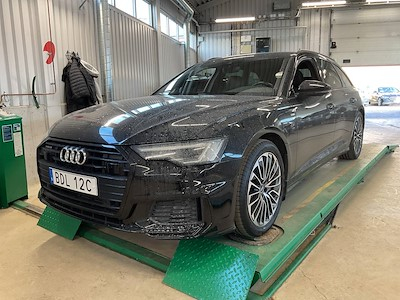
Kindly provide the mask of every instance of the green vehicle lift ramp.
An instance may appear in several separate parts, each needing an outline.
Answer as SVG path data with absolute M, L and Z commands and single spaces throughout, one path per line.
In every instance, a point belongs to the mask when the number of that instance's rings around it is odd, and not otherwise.
M 351 161 L 333 160 L 309 176 L 300 184 L 287 193 L 287 198 L 283 203 L 277 220 L 275 224 L 283 233 L 270 243 L 256 246 L 238 242 L 226 237 L 193 239 L 180 241 L 176 251 L 172 258 L 134 243 L 83 224 L 77 227 L 77 219 L 71 221 L 72 226 L 43 226 L 53 232 L 71 238 L 76 234 L 93 242 L 146 264 L 166 273 L 164 283 L 198 299 L 269 299 L 330 229 L 337 207 L 351 189 L 363 180 L 368 171 L 387 154 L 394 151 L 398 145 L 385 146 L 369 144 L 364 146 L 362 154 L 359 159 Z M 54 210 L 49 210 L 53 221 L 59 218 L 53 214 L 61 214 L 60 218 L 65 223 L 63 214 Z M 12 206 L 22 209 L 27 206 L 16 200 Z M 46 208 L 39 222 L 49 217 Z M 66 227 L 69 232 L 65 234 Z

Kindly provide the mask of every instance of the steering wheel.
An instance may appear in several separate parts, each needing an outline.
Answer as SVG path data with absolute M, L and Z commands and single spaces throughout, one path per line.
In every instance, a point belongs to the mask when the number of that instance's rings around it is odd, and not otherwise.
M 271 88 L 273 88 L 273 85 L 271 83 L 267 82 L 260 81 L 255 83 L 251 86 L 263 86 Z

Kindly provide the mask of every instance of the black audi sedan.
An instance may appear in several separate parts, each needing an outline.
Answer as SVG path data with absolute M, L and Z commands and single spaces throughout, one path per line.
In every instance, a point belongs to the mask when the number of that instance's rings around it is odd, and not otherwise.
M 150 96 L 113 102 L 81 110 L 68 115 L 55 124 L 37 150 L 37 163 L 41 186 L 39 197 L 42 202 L 62 212 L 91 223 L 101 224 L 120 230 L 144 233 L 157 238 L 178 239 L 235 232 L 245 237 L 252 238 L 262 235 L 273 225 L 287 190 L 306 175 L 333 158 L 356 159 L 360 154 L 362 147 L 364 120 L 364 109 L 357 91 L 340 67 L 328 57 L 310 51 L 300 51 L 296 53 L 268 53 L 212 59 L 193 66 L 174 78 Z

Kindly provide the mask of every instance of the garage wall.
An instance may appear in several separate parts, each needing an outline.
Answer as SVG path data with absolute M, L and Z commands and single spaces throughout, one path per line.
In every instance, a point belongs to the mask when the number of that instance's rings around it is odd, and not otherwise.
M 199 13 L 196 17 L 196 20 L 200 23 L 212 23 L 217 18 L 225 18 L 243 16 L 254 16 L 262 18 L 283 18 L 281 17 L 295 16 L 297 7 L 299 7 L 300 3 L 305 1 L 297 0 L 224 0 L 201 1 L 195 1 L 202 3 L 195 7 Z M 290 9 L 279 9 L 279 7 L 285 7 L 286 5 L 290 5 Z M 275 6 L 278 10 L 273 10 Z
M 157 41 L 157 33 L 154 28 L 121 11 L 110 5 L 111 44 L 112 42 L 112 63 L 113 85 L 114 100 L 118 100 L 136 97 L 150 94 L 157 88 L 173 76 L 184 70 L 185 64 L 184 45 L 169 37 L 163 34 L 161 36 L 161 44 L 158 48 Z M 161 51 L 159 59 L 158 51 Z M 158 73 L 160 71 L 160 81 Z
M 198 49 L 199 61 L 204 61 L 210 58 L 217 57 L 223 57 L 227 56 L 232 55 L 232 38 L 231 40 L 232 32 L 215 32 L 203 33 L 201 28 L 200 33 L 200 43 Z M 216 27 L 216 31 L 230 30 L 230 25 L 222 24 L 218 24 L 220 26 Z M 201 27 L 205 30 L 204 26 Z
M 217 24 L 213 26 L 214 31 L 201 31 L 200 34 L 204 40 L 200 43 L 199 52 L 200 59 L 203 61 L 213 57 L 220 57 L 232 55 L 237 55 L 241 54 L 241 36 L 251 36 L 251 42 L 247 43 L 251 45 L 251 52 L 256 52 L 256 38 L 267 37 L 271 38 L 270 52 L 287 51 L 295 51 L 305 48 L 307 28 L 304 26 L 296 26 L 296 20 L 278 20 L 276 21 L 264 21 L 253 24 L 241 24 L 237 25 Z M 203 30 L 208 26 L 202 26 Z
M 356 9 L 341 10 L 337 9 L 333 10 L 332 15 L 332 41 L 336 42 L 337 48 L 331 50 L 331 55 L 337 62 L 343 66 L 358 66 L 381 65 L 400 65 L 400 7 L 393 6 L 389 7 L 363 7 Z M 351 60 L 345 64 L 344 60 Z
M 185 62 L 184 45 L 180 43 L 166 35 L 162 34 L 161 37 L 161 46 L 159 50 L 161 52 L 160 59 L 161 57 L 160 70 L 160 86 L 165 83 L 175 75 L 181 72 L 185 69 Z
M 48 0 L 22 0 L 18 1 L 2 0 L 0 4 L 0 94 L 14 94 L 31 93 L 32 78 L 36 75 L 36 93 L 47 93 L 51 95 L 38 95 L 40 106 L 38 110 L 34 105 L 32 96 L 4 96 L 7 111 L 22 116 L 23 124 L 28 183 L 29 187 L 39 182 L 36 173 L 36 147 L 46 134 L 49 127 L 65 113 L 64 92 L 64 84 L 61 80 L 61 75 L 64 67 L 67 63 L 65 56 L 66 50 L 77 51 L 81 57 L 97 68 L 99 64 L 97 52 L 97 34 L 95 20 L 95 10 L 93 1 L 88 1 L 79 9 L 81 1 Z M 45 64 L 49 53 L 42 51 L 46 42 L 50 40 L 50 30 L 56 50 L 53 64 Z
M 145 24 L 115 8 L 110 6 L 111 43 L 112 45 L 112 68 L 114 100 L 118 100 L 151 94 L 150 93 L 158 86 L 158 65 L 157 42 L 157 33 L 153 28 Z
M 298 24 L 306 27 L 306 32 L 304 48 L 305 49 L 318 52 L 323 54 L 329 56 L 330 52 L 331 17 L 331 9 L 310 9 L 308 10 L 301 10 L 300 16 Z

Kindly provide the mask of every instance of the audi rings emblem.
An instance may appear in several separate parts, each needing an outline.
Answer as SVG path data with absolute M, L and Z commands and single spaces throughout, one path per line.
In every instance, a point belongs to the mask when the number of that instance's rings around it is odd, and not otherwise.
M 80 147 L 68 146 L 66 146 L 61 149 L 59 157 L 62 162 L 72 163 L 73 164 L 82 165 L 86 162 L 87 156 L 87 155 L 84 148 Z

